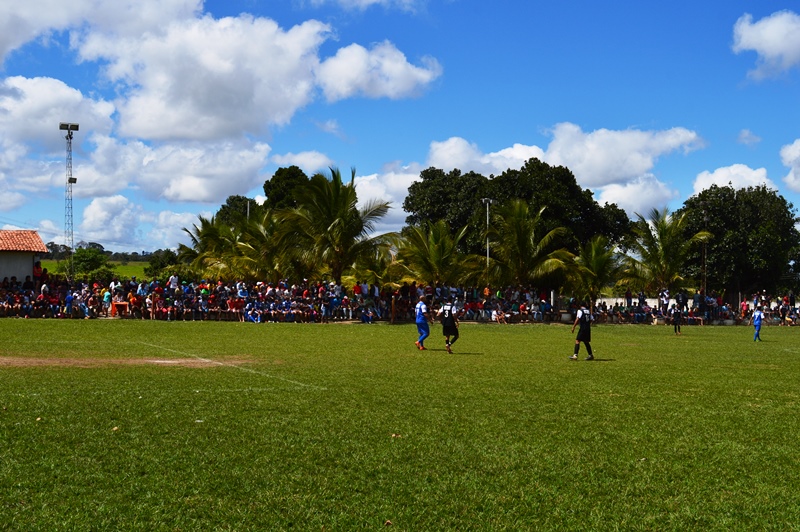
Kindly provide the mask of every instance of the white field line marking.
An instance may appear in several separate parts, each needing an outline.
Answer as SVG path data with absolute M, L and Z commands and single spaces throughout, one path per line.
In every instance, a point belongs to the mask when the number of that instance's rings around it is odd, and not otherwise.
M 231 367 L 243 371 L 265 377 L 279 380 L 285 382 L 304 387 L 322 390 L 326 390 L 327 388 L 314 385 L 311 385 L 273 375 L 237 365 L 211 360 L 193 354 L 139 341 L 140 344 L 151 347 L 178 354 L 183 356 L 190 357 L 202 362 L 225 367 Z

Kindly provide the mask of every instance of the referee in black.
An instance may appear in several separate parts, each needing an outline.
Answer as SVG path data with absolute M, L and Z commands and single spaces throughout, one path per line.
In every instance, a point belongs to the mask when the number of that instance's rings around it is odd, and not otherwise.
M 580 342 L 584 342 L 588 355 L 585 360 L 589 361 L 594 359 L 591 346 L 591 328 L 592 316 L 589 310 L 586 309 L 585 303 L 582 302 L 579 310 L 577 311 L 575 320 L 573 324 L 571 332 L 574 332 L 576 326 L 580 326 L 578 332 L 575 342 L 573 355 L 569 358 L 572 360 L 577 360 L 580 347 Z

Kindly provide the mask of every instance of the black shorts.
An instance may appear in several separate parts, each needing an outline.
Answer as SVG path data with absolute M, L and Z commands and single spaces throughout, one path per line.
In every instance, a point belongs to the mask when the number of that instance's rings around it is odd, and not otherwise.
M 457 336 L 458 334 L 458 327 L 454 326 L 443 326 L 443 335 L 446 336 Z
M 587 327 L 588 328 L 580 328 L 577 335 L 576 340 L 587 343 L 591 342 L 591 329 Z

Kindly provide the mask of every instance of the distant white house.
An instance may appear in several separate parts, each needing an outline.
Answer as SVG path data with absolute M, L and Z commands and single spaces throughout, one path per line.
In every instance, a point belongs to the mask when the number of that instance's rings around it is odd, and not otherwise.
M 33 276 L 34 263 L 38 260 L 38 255 L 49 252 L 36 230 L 0 230 L 0 282 L 5 277 L 15 276 L 20 282 L 24 281 L 26 276 Z

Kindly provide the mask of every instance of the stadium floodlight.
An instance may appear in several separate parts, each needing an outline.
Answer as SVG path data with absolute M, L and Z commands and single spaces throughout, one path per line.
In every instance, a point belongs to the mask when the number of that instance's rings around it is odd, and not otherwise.
M 67 132 L 65 136 L 66 144 L 66 175 L 65 198 L 65 238 L 66 244 L 69 248 L 69 252 L 67 270 L 67 276 L 70 283 L 74 277 L 73 247 L 74 249 L 73 228 L 73 216 L 72 185 L 76 183 L 77 179 L 72 175 L 72 148 L 73 132 L 79 130 L 79 124 L 75 123 L 65 123 L 63 122 L 59 124 L 59 130 Z

